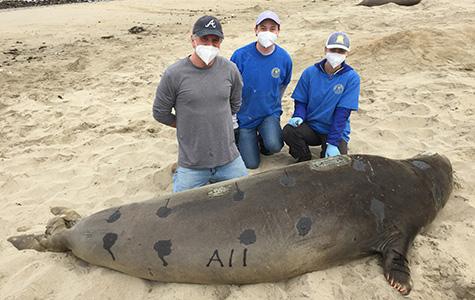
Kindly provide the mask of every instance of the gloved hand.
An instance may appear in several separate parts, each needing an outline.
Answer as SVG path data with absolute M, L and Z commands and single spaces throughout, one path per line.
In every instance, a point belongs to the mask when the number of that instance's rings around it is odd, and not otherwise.
M 326 147 L 325 157 L 331 157 L 335 156 L 340 155 L 340 153 L 339 148 L 331 144 L 328 144 L 327 142 L 327 149 Z
M 288 121 L 288 125 L 289 124 L 294 127 L 298 127 L 299 126 L 303 123 L 303 119 L 299 117 L 293 117 Z

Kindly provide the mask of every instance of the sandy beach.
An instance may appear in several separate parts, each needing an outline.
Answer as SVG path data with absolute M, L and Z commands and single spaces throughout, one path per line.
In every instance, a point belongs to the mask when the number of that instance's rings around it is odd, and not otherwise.
M 220 54 L 229 58 L 235 49 L 256 39 L 253 30 L 256 16 L 263 10 L 272 9 L 280 15 L 282 26 L 278 43 L 291 54 L 294 64 L 292 80 L 283 99 L 284 112 L 280 124 L 285 125 L 293 111 L 293 102 L 290 96 L 303 70 L 322 58 L 325 39 L 331 31 L 344 30 L 352 37 L 352 52 L 346 61 L 359 72 L 361 79 L 360 110 L 351 116 L 353 130 L 348 152 L 380 155 L 396 159 L 408 158 L 423 152 L 439 152 L 451 160 L 455 173 L 455 188 L 446 206 L 431 225 L 417 236 L 409 256 L 414 287 L 408 299 L 475 299 L 475 155 L 475 1 L 423 0 L 418 6 L 406 7 L 391 4 L 371 8 L 354 5 L 360 1 L 326 0 L 245 1 L 213 0 L 164 1 L 124 0 L 116 1 L 0 10 L 0 299 L 320 299 L 400 299 L 400 295 L 386 283 L 378 256 L 369 257 L 336 267 L 303 275 L 284 282 L 240 286 L 173 284 L 151 282 L 85 263 L 67 253 L 44 253 L 17 250 L 6 239 L 12 235 L 43 232 L 53 206 L 69 207 L 86 216 L 103 209 L 160 196 L 171 191 L 171 170 L 177 156 L 176 131 L 153 120 L 151 109 L 156 87 L 165 68 L 192 51 L 189 39 L 192 24 L 200 15 L 213 14 L 222 21 L 225 37 Z M 253 173 L 289 164 L 293 161 L 286 146 L 281 153 L 263 158 L 263 166 Z M 128 31 L 135 26 L 143 28 L 138 34 Z

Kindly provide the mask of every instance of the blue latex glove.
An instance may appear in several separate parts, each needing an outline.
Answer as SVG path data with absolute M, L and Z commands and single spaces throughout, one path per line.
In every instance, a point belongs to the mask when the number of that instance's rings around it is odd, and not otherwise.
M 334 146 L 335 145 L 329 144 L 327 142 L 327 146 L 325 155 L 326 159 L 327 157 L 331 157 L 335 156 L 340 155 L 340 151 L 339 151 L 338 147 Z
M 299 126 L 303 123 L 303 119 L 299 117 L 293 117 L 288 121 L 288 125 L 289 124 L 294 127 L 298 127 Z

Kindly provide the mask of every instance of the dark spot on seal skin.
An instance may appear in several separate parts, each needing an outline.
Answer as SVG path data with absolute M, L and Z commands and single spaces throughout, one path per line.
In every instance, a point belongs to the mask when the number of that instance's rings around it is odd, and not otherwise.
M 168 199 L 166 205 L 159 208 L 156 213 L 160 218 L 166 218 L 171 212 L 173 210 L 167 207 L 170 200 L 171 199 Z
M 118 237 L 118 235 L 114 233 L 107 233 L 103 238 L 103 248 L 108 251 L 111 255 L 113 260 L 115 261 L 115 257 L 113 253 L 111 252 L 111 248 L 115 243 Z
M 157 215 L 161 218 L 165 218 L 170 214 L 172 209 L 171 209 L 167 207 L 160 207 L 157 212 Z
M 385 207 L 384 203 L 377 199 L 373 198 L 371 201 L 370 211 L 371 211 L 374 216 L 375 216 L 377 221 L 377 225 L 378 231 L 383 228 L 383 223 L 385 216 Z
M 285 187 L 291 187 L 295 186 L 296 182 L 295 178 L 288 175 L 286 171 L 284 171 L 284 175 L 280 178 L 280 184 Z
M 248 245 L 255 243 L 256 241 L 256 235 L 253 229 L 245 229 L 241 234 L 239 238 L 241 244 Z
M 357 171 L 364 172 L 366 170 L 366 166 L 365 162 L 361 160 L 355 159 L 353 162 L 352 167 Z
M 300 218 L 296 225 L 296 229 L 298 230 L 300 236 L 304 236 L 308 234 L 308 233 L 311 229 L 312 222 L 310 218 L 308 217 L 303 217 L 301 218 Z
M 425 162 L 417 160 L 413 160 L 415 161 L 411 161 L 411 164 L 418 168 L 422 170 L 426 170 L 430 168 L 431 168 L 431 166 Z
M 239 189 L 237 182 L 235 183 L 236 189 L 236 191 L 233 196 L 233 201 L 240 201 L 244 200 L 245 196 L 245 193 Z
M 111 216 L 110 215 L 108 219 L 105 220 L 109 223 L 112 223 L 116 221 L 121 217 L 121 214 L 118 208 Z
M 164 256 L 170 255 L 172 251 L 171 248 L 172 245 L 171 240 L 160 240 L 154 244 L 154 249 L 157 253 L 159 257 L 162 261 L 163 262 L 163 266 L 167 266 L 169 264 L 165 261 Z

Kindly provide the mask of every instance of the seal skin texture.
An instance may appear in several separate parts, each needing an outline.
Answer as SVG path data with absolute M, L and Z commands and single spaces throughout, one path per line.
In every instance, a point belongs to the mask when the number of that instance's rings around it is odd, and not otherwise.
M 390 3 L 393 3 L 398 5 L 407 6 L 412 6 L 420 3 L 422 1 L 420 0 L 364 0 L 357 5 L 359 5 L 371 7 L 374 6 L 378 6 Z
M 242 284 L 281 281 L 304 273 L 326 268 L 368 255 L 381 254 L 383 261 L 383 273 L 390 284 L 404 294 L 409 294 L 412 285 L 406 256 L 414 238 L 421 228 L 430 223 L 445 204 L 452 190 L 453 180 L 451 163 L 443 155 L 420 155 L 406 160 L 394 160 L 382 157 L 365 155 L 339 156 L 294 164 L 238 179 L 219 183 L 150 200 L 107 209 L 81 219 L 74 211 L 60 208 L 53 212 L 58 216 L 50 220 L 45 234 L 10 237 L 9 241 L 19 249 L 35 249 L 41 251 L 70 251 L 76 256 L 92 264 L 109 268 L 138 277 L 156 281 L 216 284 Z

